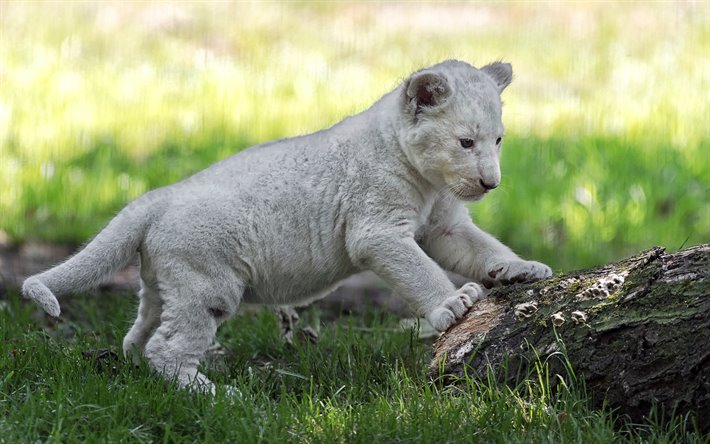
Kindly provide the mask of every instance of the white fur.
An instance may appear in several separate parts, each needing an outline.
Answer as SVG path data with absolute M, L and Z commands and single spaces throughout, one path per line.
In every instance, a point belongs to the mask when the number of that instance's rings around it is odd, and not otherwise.
M 196 369 L 219 324 L 232 315 L 241 302 L 292 306 L 327 294 L 326 290 L 353 273 L 367 269 L 374 271 L 397 293 L 404 297 L 440 331 L 449 328 L 483 294 L 478 284 L 468 284 L 457 291 L 442 269 L 447 269 L 489 286 L 549 277 L 552 271 L 543 264 L 521 260 L 507 247 L 474 226 L 462 201 L 478 200 L 486 193 L 483 184 L 496 187 L 500 182 L 498 138 L 503 136 L 499 93 L 510 83 L 512 72 L 509 64 L 494 63 L 479 70 L 461 61 L 447 61 L 418 72 L 365 111 L 317 133 L 256 146 L 224 160 L 179 183 L 147 193 L 127 207 L 79 253 L 57 267 L 27 279 L 22 292 L 39 303 L 50 315 L 59 316 L 59 305 L 54 295 L 90 288 L 126 264 L 135 251 L 140 253 L 142 286 L 137 320 L 124 339 L 124 353 L 143 354 L 156 370 L 186 386 L 214 391 L 214 385 Z M 462 148 L 460 138 L 476 141 L 472 148 Z

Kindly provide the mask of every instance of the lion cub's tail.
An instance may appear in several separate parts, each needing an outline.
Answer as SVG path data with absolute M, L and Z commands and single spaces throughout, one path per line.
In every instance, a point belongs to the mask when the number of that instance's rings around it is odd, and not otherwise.
M 24 296 L 35 301 L 49 314 L 56 317 L 60 315 L 60 306 L 55 294 L 61 295 L 70 291 L 80 291 L 95 287 L 113 273 L 126 265 L 137 251 L 151 222 L 148 205 L 139 199 L 126 207 L 91 241 L 79 252 L 64 262 L 46 271 L 27 278 L 23 283 L 22 290 Z

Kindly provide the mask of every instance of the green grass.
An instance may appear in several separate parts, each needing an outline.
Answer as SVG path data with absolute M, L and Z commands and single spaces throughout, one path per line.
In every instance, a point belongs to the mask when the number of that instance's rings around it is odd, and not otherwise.
M 0 1 L 0 240 L 84 243 L 124 205 L 149 190 L 176 181 L 252 144 L 321 129 L 364 109 L 415 69 L 452 57 L 479 65 L 501 58 L 514 64 L 515 80 L 504 94 L 507 135 L 503 156 L 503 186 L 471 209 L 478 223 L 525 256 L 565 271 L 607 262 L 657 244 L 672 249 L 710 241 L 710 135 L 708 99 L 710 88 L 710 6 L 706 2 L 470 3 L 228 2 L 182 2 Z M 325 324 L 319 346 L 289 349 L 279 342 L 274 319 L 266 315 L 239 318 L 223 326 L 220 339 L 234 353 L 206 369 L 216 381 L 236 384 L 243 398 L 209 398 L 176 390 L 143 367 L 135 368 L 118 361 L 100 368 L 80 353 L 89 349 L 117 348 L 135 310 L 132 298 L 75 298 L 61 323 L 42 330 L 43 320 L 12 297 L 0 309 L 0 442 L 212 441 L 373 442 L 411 441 L 518 442 L 700 441 L 680 424 L 613 427 L 611 414 L 591 409 L 577 386 L 553 399 L 544 383 L 511 391 L 471 377 L 460 382 L 464 390 L 430 383 L 426 375 L 430 346 L 396 330 L 396 319 L 379 313 Z
M 0 235 L 18 243 L 33 240 L 81 244 L 103 226 L 124 204 L 153 188 L 173 182 L 252 144 L 321 129 L 365 108 L 415 69 L 453 56 L 479 65 L 501 57 L 514 65 L 515 81 L 504 93 L 507 134 L 503 160 L 504 188 L 472 208 L 480 224 L 525 256 L 547 262 L 557 270 L 569 270 L 606 262 L 658 244 L 672 249 L 710 241 L 710 128 L 707 124 L 710 60 L 708 3 L 609 3 L 379 4 L 299 2 L 277 3 L 215 2 L 32 2 L 0 2 Z
M 46 329 L 35 308 L 13 298 L 0 310 L 0 442 L 478 442 L 702 442 L 701 437 L 680 421 L 667 425 L 614 426 L 612 414 L 592 410 L 574 384 L 554 394 L 545 380 L 534 380 L 511 389 L 474 377 L 462 378 L 456 386 L 433 382 L 427 375 L 430 345 L 417 339 L 415 332 L 398 330 L 395 318 L 377 312 L 358 318 L 342 318 L 322 324 L 320 344 L 288 346 L 281 342 L 275 317 L 269 313 L 237 317 L 221 327 L 218 340 L 232 352 L 224 358 L 215 358 L 204 368 L 215 382 L 234 384 L 242 394 L 230 398 L 219 392 L 216 398 L 180 390 L 151 372 L 146 366 L 135 367 L 117 359 L 98 360 L 85 357 L 82 352 L 108 348 L 120 354 L 119 343 L 133 316 L 135 303 L 131 297 L 119 296 L 78 296 L 65 302 L 65 316 L 58 324 Z M 313 308 L 304 317 L 316 323 L 320 313 Z

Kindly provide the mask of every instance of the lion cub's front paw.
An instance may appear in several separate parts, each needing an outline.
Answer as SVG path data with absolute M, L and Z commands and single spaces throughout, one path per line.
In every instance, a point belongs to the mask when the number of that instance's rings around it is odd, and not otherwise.
M 454 295 L 445 299 L 442 304 L 433 310 L 427 315 L 427 319 L 434 328 L 439 331 L 445 331 L 466 313 L 473 303 L 482 298 L 484 293 L 480 285 L 473 283 L 467 283 L 455 292 Z
M 487 278 L 484 278 L 482 282 L 485 287 L 489 289 L 496 286 L 507 285 L 518 283 L 532 282 L 547 278 L 552 276 L 552 270 L 546 265 L 536 261 L 516 260 L 510 260 L 495 263 L 487 269 Z

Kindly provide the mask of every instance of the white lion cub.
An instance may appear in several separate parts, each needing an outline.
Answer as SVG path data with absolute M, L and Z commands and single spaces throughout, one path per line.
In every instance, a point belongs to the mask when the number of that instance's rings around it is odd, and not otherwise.
M 538 262 L 524 260 L 472 223 L 463 202 L 479 200 L 501 183 L 499 157 L 504 133 L 499 93 L 512 81 L 511 65 L 497 62 L 478 69 L 464 62 L 449 60 L 417 72 L 365 111 L 318 133 L 263 144 L 236 154 L 179 183 L 149 192 L 127 206 L 80 252 L 63 263 L 23 282 L 23 294 L 39 303 L 49 315 L 58 316 L 61 310 L 55 295 L 91 288 L 125 265 L 137 251 L 140 255 L 142 287 L 137 319 L 123 341 L 124 354 L 142 353 L 154 369 L 182 385 L 214 392 L 215 387 L 198 369 L 199 361 L 212 342 L 218 325 L 235 313 L 240 302 L 296 306 L 323 297 L 343 279 L 361 270 L 372 270 L 442 332 L 456 322 L 483 293 L 478 283 L 469 283 L 456 290 L 444 271 L 449 270 L 489 286 L 537 280 L 551 276 L 550 268 Z

